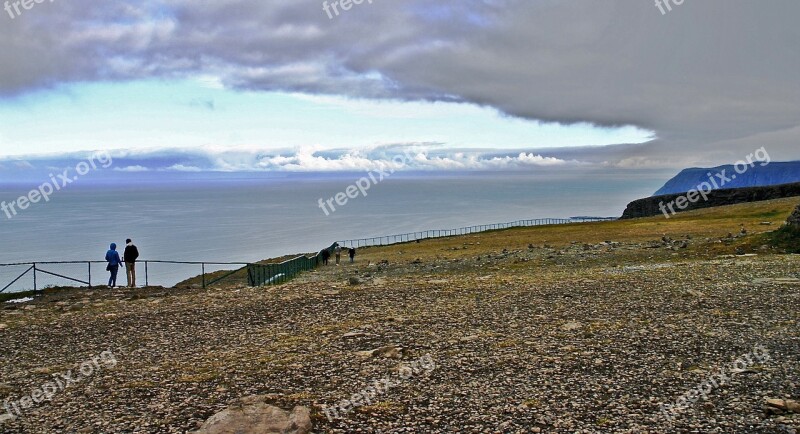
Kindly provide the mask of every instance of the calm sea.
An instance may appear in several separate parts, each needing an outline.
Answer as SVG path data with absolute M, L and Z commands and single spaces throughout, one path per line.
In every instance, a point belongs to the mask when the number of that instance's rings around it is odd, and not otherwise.
M 663 184 L 664 174 L 641 174 L 633 178 L 601 173 L 559 175 L 553 172 L 546 174 L 523 173 L 417 174 L 395 175 L 371 187 L 366 197 L 359 196 L 327 217 L 318 205 L 318 198 L 329 199 L 366 174 L 304 175 L 198 175 L 141 174 L 120 176 L 113 179 L 90 179 L 90 175 L 54 194 L 48 203 L 37 203 L 10 219 L 0 212 L 0 263 L 39 261 L 69 261 L 102 260 L 110 242 L 123 246 L 125 238 L 133 238 L 145 260 L 244 262 L 297 253 L 314 252 L 338 240 L 547 217 L 594 216 L 620 216 L 628 201 L 649 195 Z M 153 265 L 149 266 L 150 284 L 170 285 L 200 272 L 199 266 Z M 0 200 L 11 201 L 26 193 L 38 183 L 4 181 L 0 181 Z M 58 265 L 41 267 L 57 274 L 86 278 L 87 265 Z M 26 269 L 19 267 L 0 267 L 0 289 Z M 68 282 L 39 272 L 39 286 Z M 101 283 L 107 275 L 102 265 L 93 266 L 93 284 Z M 7 291 L 26 289 L 33 284 L 29 273 Z

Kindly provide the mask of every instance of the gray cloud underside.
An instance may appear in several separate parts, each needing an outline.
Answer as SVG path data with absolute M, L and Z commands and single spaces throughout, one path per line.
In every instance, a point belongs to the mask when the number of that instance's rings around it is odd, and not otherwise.
M 686 2 L 663 17 L 651 1 L 455 0 L 446 1 L 378 0 L 358 6 L 330 21 L 318 0 L 207 1 L 187 0 L 142 1 L 133 6 L 122 1 L 61 0 L 39 4 L 12 21 L 3 15 L 0 30 L 0 94 L 6 97 L 67 82 L 216 75 L 230 88 L 346 95 L 354 97 L 465 101 L 495 107 L 511 116 L 564 123 L 587 122 L 608 126 L 631 124 L 655 130 L 660 139 L 649 144 L 582 150 L 584 158 L 626 166 L 681 165 L 691 161 L 712 164 L 738 159 L 764 145 L 776 159 L 800 159 L 800 49 L 800 26 L 796 26 L 800 3 L 794 0 L 759 2 L 740 0 L 710 0 Z

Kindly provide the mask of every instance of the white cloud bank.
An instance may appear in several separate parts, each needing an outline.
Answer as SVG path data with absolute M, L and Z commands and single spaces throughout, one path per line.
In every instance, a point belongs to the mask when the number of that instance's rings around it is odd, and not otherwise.
M 337 172 L 383 170 L 403 171 L 474 171 L 526 170 L 541 167 L 580 166 L 588 163 L 548 156 L 533 152 L 456 150 L 438 149 L 436 144 L 383 146 L 370 149 L 340 150 L 317 150 L 310 148 L 277 151 L 202 149 L 174 149 L 139 151 L 110 151 L 114 161 L 114 171 L 131 173 L 156 171 L 161 172 Z M 72 153 L 60 156 L 36 156 L 19 158 L 9 161 L 32 169 L 55 166 L 69 166 L 72 160 L 83 158 L 83 153 Z
M 115 171 L 126 172 L 144 172 L 149 171 L 149 169 L 145 167 L 138 165 L 134 166 L 118 167 L 114 168 Z

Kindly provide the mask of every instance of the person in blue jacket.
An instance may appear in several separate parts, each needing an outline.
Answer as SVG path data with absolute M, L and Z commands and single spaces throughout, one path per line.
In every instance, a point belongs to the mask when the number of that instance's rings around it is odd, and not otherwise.
M 106 270 L 110 272 L 110 276 L 108 284 L 108 288 L 114 288 L 116 285 L 116 280 L 119 267 L 122 262 L 118 252 L 116 251 L 117 243 L 111 243 L 110 248 L 107 252 L 105 258 L 108 263 Z

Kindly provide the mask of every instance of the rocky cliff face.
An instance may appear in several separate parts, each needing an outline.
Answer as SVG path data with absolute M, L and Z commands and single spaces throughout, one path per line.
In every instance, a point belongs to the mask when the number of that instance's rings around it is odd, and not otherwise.
M 800 196 L 800 181 L 799 183 L 787 184 L 774 186 L 715 190 L 707 194 L 708 201 L 699 196 L 695 202 L 689 201 L 685 209 L 680 209 L 674 204 L 681 198 L 686 198 L 686 194 L 673 194 L 657 196 L 636 200 L 629 204 L 623 214 L 622 219 L 646 217 L 664 214 L 663 204 L 669 214 L 668 206 L 671 202 L 676 212 L 742 203 L 777 199 L 789 197 Z M 794 215 L 800 220 L 797 210 Z

